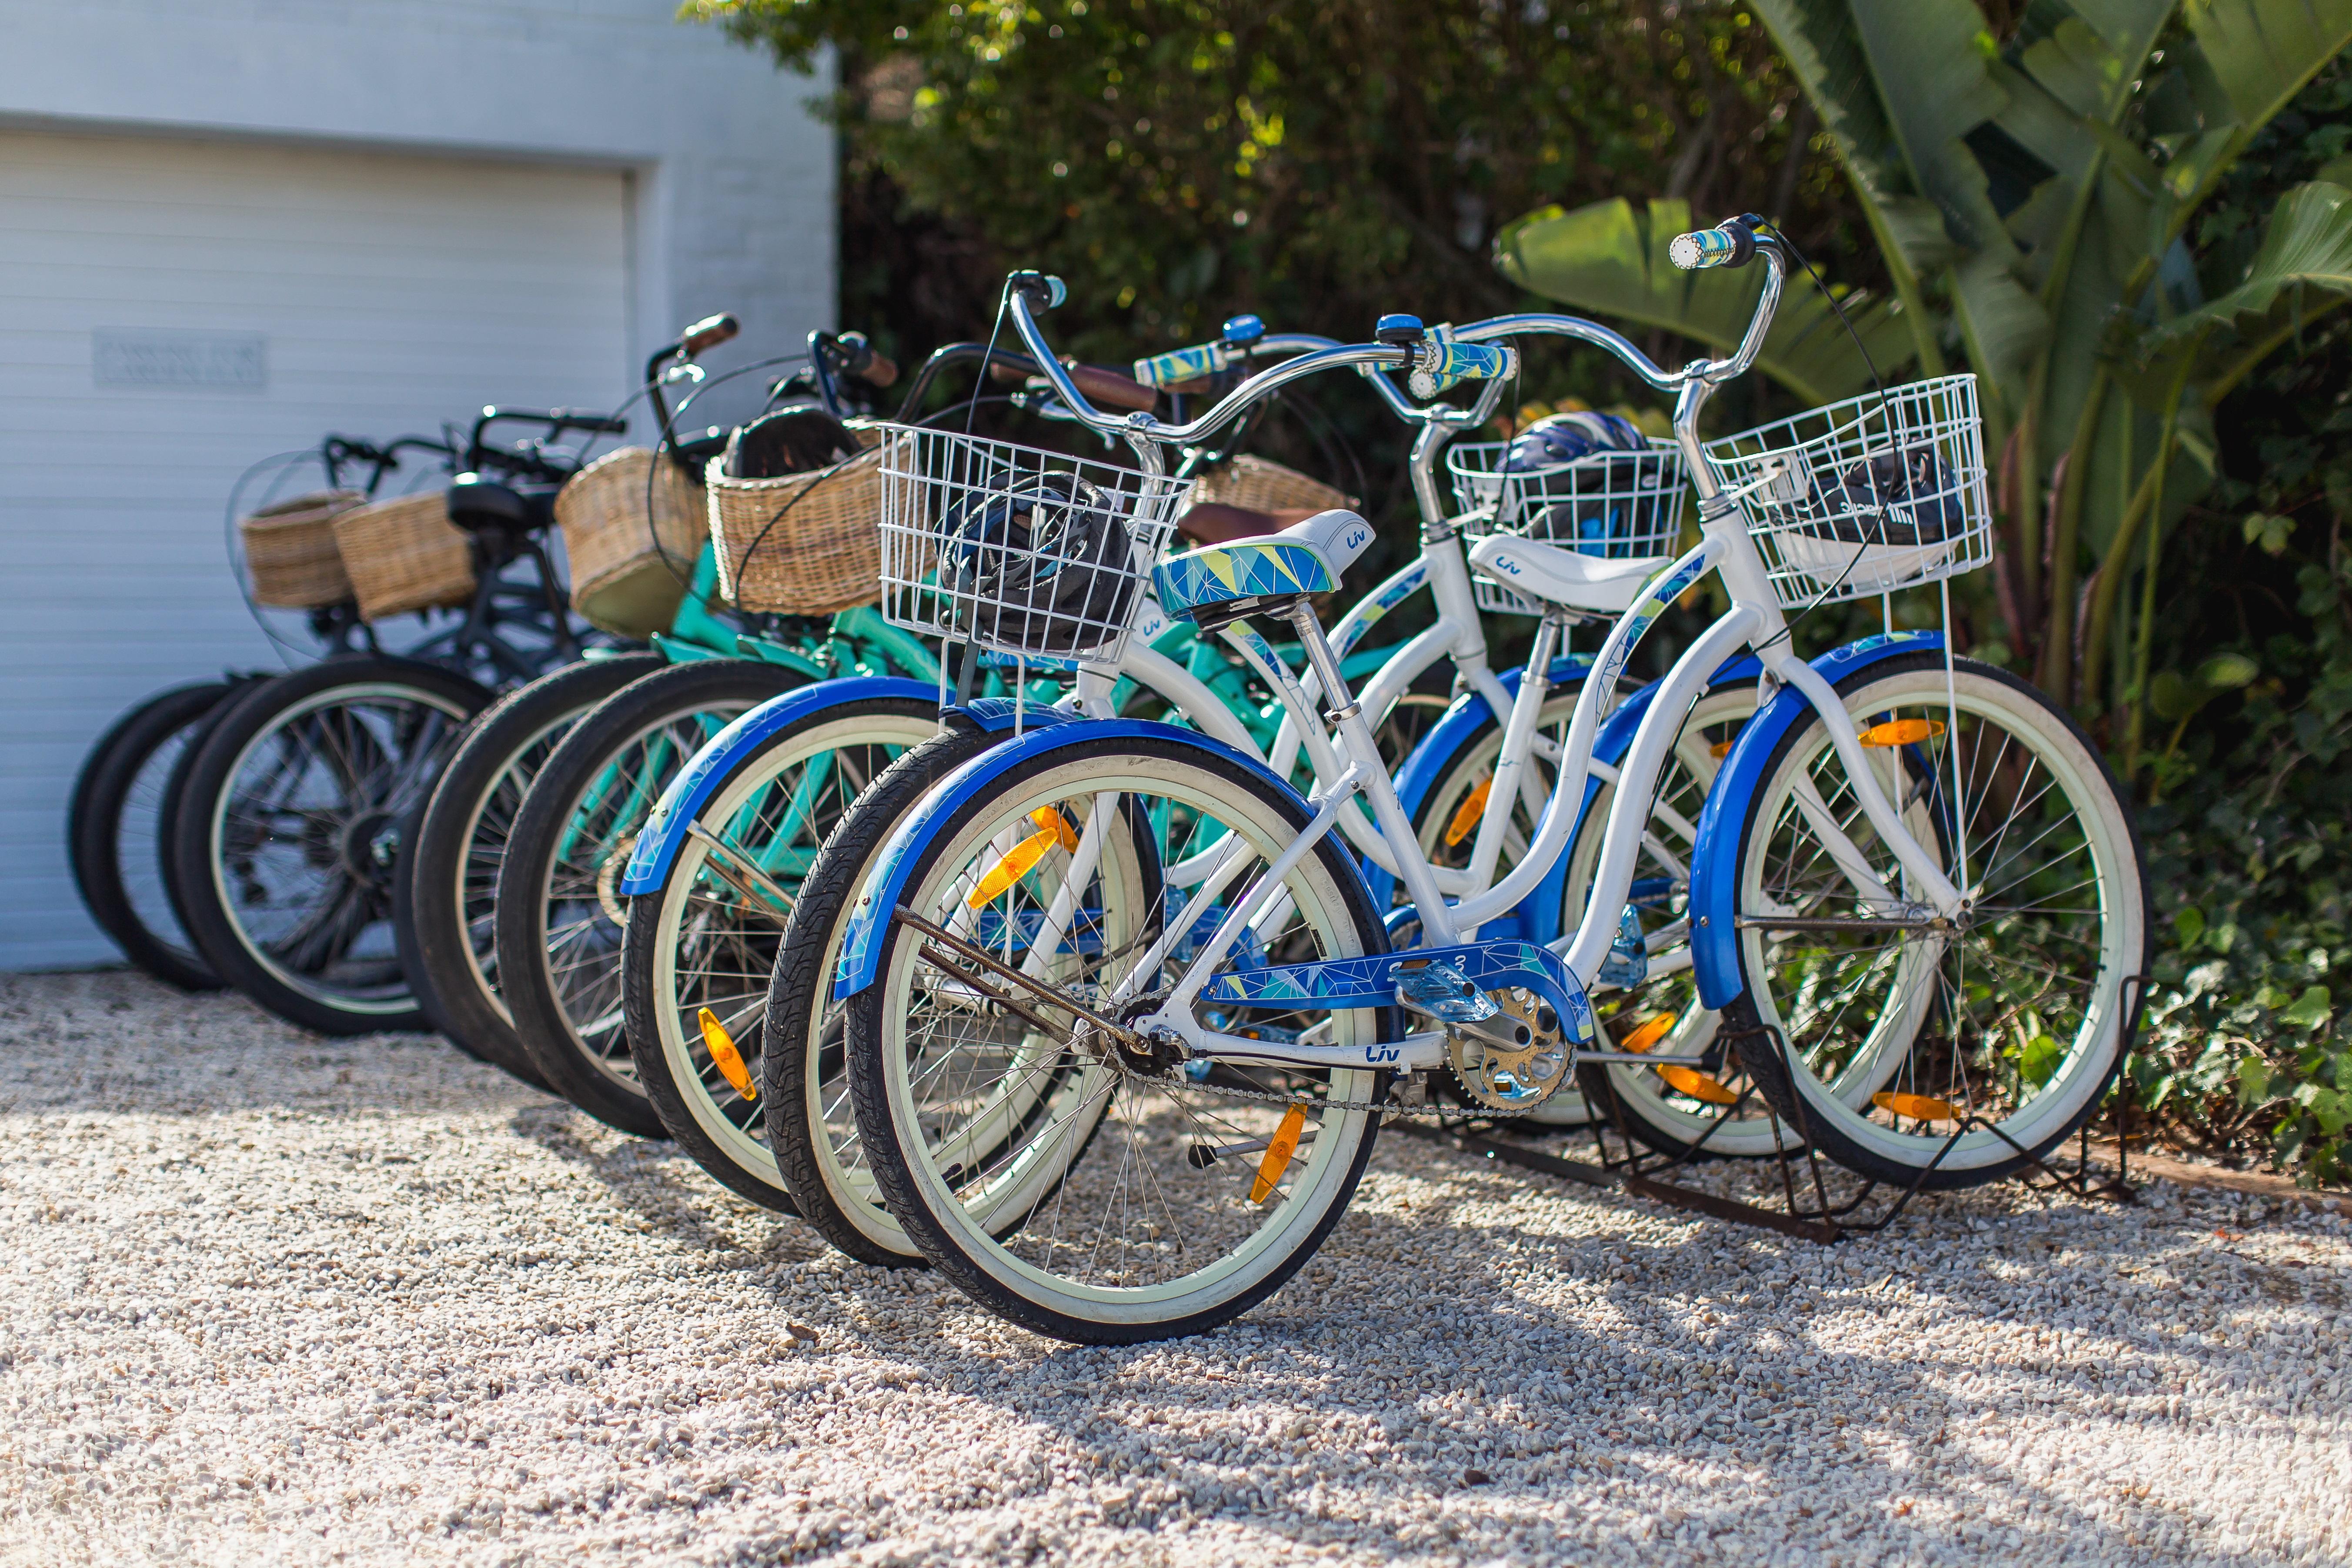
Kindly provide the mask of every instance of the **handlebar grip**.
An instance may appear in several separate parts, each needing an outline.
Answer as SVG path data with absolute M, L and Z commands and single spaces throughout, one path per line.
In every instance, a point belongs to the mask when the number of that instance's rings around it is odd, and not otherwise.
M 1678 235 L 1669 243 L 1669 258 L 1675 267 L 1686 270 L 1744 266 L 1755 257 L 1757 247 L 1754 234 L 1748 226 L 1736 220 L 1707 229 Z
M 1116 371 L 1087 365 L 1073 365 L 1066 368 L 1073 383 L 1089 402 L 1101 405 L 1121 408 L 1132 412 L 1149 412 L 1156 407 L 1159 395 L 1156 390 Z
M 694 322 L 682 332 L 679 342 L 680 353 L 690 359 L 737 336 L 740 331 L 740 322 L 732 314 L 721 312 Z
M 891 386 L 900 376 L 899 367 L 890 359 L 877 351 L 869 350 L 866 363 L 851 372 L 869 385 L 878 390 Z

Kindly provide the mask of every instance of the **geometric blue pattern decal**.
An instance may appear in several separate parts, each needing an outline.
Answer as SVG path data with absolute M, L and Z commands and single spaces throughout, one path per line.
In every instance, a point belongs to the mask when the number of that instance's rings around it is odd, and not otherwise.
M 1562 1020 L 1566 1037 L 1580 1046 L 1593 1038 L 1592 1015 L 1586 997 L 1558 955 L 1541 946 L 1511 939 L 1423 949 L 1375 956 L 1229 971 L 1216 975 L 1199 994 L 1201 1003 L 1234 1006 L 1293 1006 L 1303 1004 L 1322 1009 L 1394 1005 L 1399 973 L 1405 965 L 1433 962 L 1451 965 L 1483 991 L 1512 985 L 1528 989 L 1550 1004 Z

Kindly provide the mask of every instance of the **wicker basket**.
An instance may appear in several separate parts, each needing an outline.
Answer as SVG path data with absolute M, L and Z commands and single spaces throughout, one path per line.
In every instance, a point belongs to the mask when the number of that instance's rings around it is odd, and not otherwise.
M 363 619 L 371 622 L 412 611 L 468 604 L 477 585 L 469 536 L 449 522 L 445 492 L 437 489 L 370 504 L 340 515 L 334 522 L 334 534 Z
M 336 489 L 309 493 L 262 508 L 240 520 L 238 529 L 255 604 L 275 607 L 304 609 L 326 607 L 350 599 L 353 589 L 336 543 L 333 524 L 338 516 L 363 504 L 366 497 L 357 491 Z
M 570 563 L 572 606 L 590 624 L 620 636 L 643 639 L 670 627 L 706 533 L 705 504 L 698 486 L 677 463 L 642 447 L 625 447 L 599 458 L 567 480 L 553 504 Z
M 1199 474 L 1191 497 L 1192 504 L 1213 503 L 1261 511 L 1292 509 L 1327 510 L 1355 507 L 1356 499 L 1286 466 L 1255 456 L 1241 455 Z
M 878 602 L 880 592 L 880 453 L 871 449 L 856 458 L 814 472 L 757 479 L 729 479 L 723 472 L 724 458 L 712 459 L 706 471 L 709 521 L 721 594 L 740 609 L 756 613 L 826 614 Z M 852 428 L 861 443 L 871 448 L 881 439 L 879 431 Z

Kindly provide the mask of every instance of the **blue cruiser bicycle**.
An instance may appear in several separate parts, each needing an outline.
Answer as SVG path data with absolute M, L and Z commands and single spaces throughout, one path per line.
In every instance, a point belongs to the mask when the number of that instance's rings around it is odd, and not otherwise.
M 2057 1143 L 2095 1110 L 2127 1039 L 2149 929 L 2142 858 L 2128 812 L 2096 752 L 2056 703 L 1922 632 L 1870 637 L 1808 662 L 1790 649 L 1789 612 L 1943 581 L 1988 559 L 1990 524 L 1972 377 L 1912 383 L 1713 442 L 1697 432 L 1709 396 L 1752 364 L 1782 292 L 1787 258 L 1757 219 L 1678 237 L 1682 267 L 1767 264 L 1766 288 L 1738 351 L 1664 372 L 1609 328 L 1563 316 L 1515 315 L 1450 330 L 1389 317 L 1377 342 L 1308 353 L 1255 378 L 1187 426 L 1100 414 L 1058 376 L 1060 398 L 1160 474 L 1162 446 L 1199 440 L 1289 375 L 1406 373 L 1415 397 L 1513 370 L 1512 339 L 1551 332 L 1601 347 L 1675 401 L 1675 433 L 1700 500 L 1700 542 L 1664 567 L 1497 528 L 1468 552 L 1482 575 L 1544 606 L 1571 607 L 1595 578 L 1639 571 L 1647 584 L 1615 623 L 1577 698 L 1555 786 L 1522 853 L 1505 870 L 1502 851 L 1565 616 L 1545 610 L 1464 866 L 1439 867 L 1415 832 L 1312 607 L 1370 537 L 1350 512 L 1149 563 L 1181 483 L 1137 486 L 1119 508 L 1050 475 L 999 465 L 938 431 L 885 436 L 885 614 L 1014 653 L 1082 643 L 1116 650 L 1121 603 L 1150 574 L 1164 610 L 1203 626 L 1276 621 L 1297 637 L 1320 698 L 1279 664 L 1273 672 L 1301 729 L 1335 725 L 1343 768 L 1306 796 L 1259 761 L 1193 731 L 1120 720 L 1055 724 L 981 753 L 949 774 L 900 825 L 858 894 L 834 986 L 848 1003 L 848 1068 L 866 1163 L 896 1220 L 941 1273 L 1008 1321 L 1078 1342 L 1125 1342 L 1199 1331 L 1248 1310 L 1296 1273 L 1345 1212 L 1384 1116 L 1422 1108 L 1440 1074 L 1496 1116 L 1534 1112 L 1591 1067 L 1739 1067 L 1773 1110 L 1858 1173 L 1945 1189 L 1993 1180 Z M 1685 935 L 1698 1001 L 1723 1017 L 1704 1052 L 1623 1049 L 1597 1027 L 1593 994 L 1626 942 L 1651 803 L 1695 700 L 1738 655 L 1758 660 L 1757 703 L 1711 781 L 1671 916 Z M 1654 689 L 1616 773 L 1581 922 L 1551 942 L 1498 931 L 1577 836 L 1593 747 L 1633 648 L 1665 607 L 1713 573 L 1730 601 Z M 1007 310 L 1049 376 L 1054 358 L 1035 318 L 1060 298 L 1055 280 L 1016 273 Z M 1400 889 L 1384 909 L 1350 846 Z M 1009 501 L 1026 509 L 1024 529 L 991 529 Z

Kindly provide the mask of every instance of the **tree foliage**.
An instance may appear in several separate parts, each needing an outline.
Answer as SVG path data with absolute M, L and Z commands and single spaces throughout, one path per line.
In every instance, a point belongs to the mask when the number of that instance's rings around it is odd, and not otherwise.
M 1464 319 L 1513 304 L 1519 294 L 1487 264 L 1497 223 L 1532 206 L 1620 194 L 1679 195 L 1707 214 L 1769 202 L 1794 214 L 1811 241 L 1834 249 L 1842 220 L 1791 83 L 1747 16 L 1716 0 L 702 0 L 688 10 L 800 67 L 836 50 L 841 88 L 831 100 L 857 201 L 891 204 L 877 218 L 924 225 L 960 277 L 912 279 L 901 266 L 876 294 L 844 303 L 902 316 L 910 288 L 959 316 L 924 326 L 971 331 L 1008 264 L 1042 266 L 1066 276 L 1093 350 L 1110 358 L 1203 336 L 1229 313 L 1251 309 L 1279 326 L 1360 335 L 1383 310 Z M 864 285 L 855 247 L 844 259 L 854 290 Z

